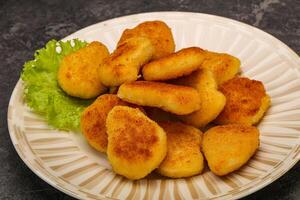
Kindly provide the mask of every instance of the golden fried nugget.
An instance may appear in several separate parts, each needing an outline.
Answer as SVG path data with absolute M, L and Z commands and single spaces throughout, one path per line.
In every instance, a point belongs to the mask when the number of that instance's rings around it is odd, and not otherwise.
M 148 38 L 144 37 L 131 37 L 120 44 L 114 52 L 107 58 L 104 61 L 100 66 L 99 71 L 101 81 L 104 85 L 109 86 L 118 86 L 123 83 L 137 80 L 139 71 L 141 66 L 148 62 L 152 57 L 154 50 L 151 42 Z
M 216 90 L 204 90 L 200 92 L 201 103 L 201 107 L 199 110 L 192 113 L 188 115 L 183 115 L 178 117 L 186 123 L 193 126 L 200 128 L 202 128 L 212 121 L 217 118 L 217 117 L 223 109 L 225 105 L 226 101 L 226 99 L 223 94 Z
M 124 176 L 130 179 L 139 179 L 144 177 L 156 168 L 157 168 L 164 158 L 165 158 L 167 150 L 167 139 L 166 134 L 162 128 L 155 122 L 150 119 L 142 112 L 138 109 L 131 108 L 126 106 L 115 106 L 109 113 L 107 117 L 106 124 L 108 136 L 108 142 L 107 155 L 113 169 L 116 173 Z
M 120 86 L 118 91 L 117 96 L 125 101 L 139 105 L 146 106 L 156 107 L 160 108 L 165 111 L 180 115 L 192 113 L 200 108 L 200 97 L 198 92 L 194 88 L 163 83 L 158 82 L 144 81 L 137 81 L 129 83 L 125 83 Z
M 189 47 L 191 48 L 186 48 L 159 59 L 151 62 L 143 66 L 142 71 L 143 76 L 145 80 L 153 81 L 154 80 L 165 80 L 174 79 L 182 76 L 187 75 L 198 69 L 204 60 L 205 56 L 205 51 L 200 48 L 194 47 Z
M 120 99 L 115 95 L 111 94 L 104 94 L 99 97 L 89 106 L 85 109 L 81 116 L 81 130 L 90 145 L 100 152 L 106 152 L 107 146 L 107 137 L 106 129 L 105 125 L 107 116 L 109 112 L 114 106 L 119 105 L 129 105 L 129 103 L 125 102 Z
M 211 70 L 207 69 L 198 69 L 198 70 L 187 76 L 182 77 L 177 79 L 171 80 L 170 83 L 171 83 L 188 86 L 192 87 L 199 91 L 203 90 L 204 89 L 212 89 L 216 90 L 218 86 L 215 78 L 214 75 Z
M 123 32 L 121 37 L 118 43 L 118 47 L 122 43 L 129 38 L 137 36 L 141 36 L 146 37 L 150 39 L 153 45 L 155 50 L 154 49 L 153 59 L 157 59 L 167 55 L 174 52 L 175 48 L 175 45 L 172 33 L 170 28 L 164 22 L 160 21 L 147 21 L 140 24 L 134 28 L 132 29 L 127 29 Z
M 194 126 L 200 128 L 205 126 L 216 118 L 224 108 L 226 102 L 226 98 L 222 93 L 217 90 L 217 84 L 213 74 L 209 69 L 200 69 L 190 75 L 183 77 L 173 81 L 174 83 L 182 85 L 190 86 L 198 90 L 200 97 L 201 101 L 201 105 L 200 109 L 192 113 L 187 115 L 182 115 L 178 117 L 186 123 Z
M 61 61 L 57 76 L 57 79 L 60 86 L 68 95 L 85 99 L 93 98 L 104 92 L 106 89 L 104 85 L 102 85 L 98 72 L 99 65 L 102 63 L 105 58 L 109 56 L 109 51 L 102 43 L 95 41 L 82 48 L 77 51 L 70 54 L 64 57 Z
M 204 61 L 201 66 L 201 68 L 203 68 L 210 69 L 214 74 L 218 84 L 221 84 L 226 81 L 233 78 L 233 77 L 237 75 L 240 69 L 241 64 L 239 59 L 235 57 L 228 54 L 211 52 L 207 51 L 205 57 L 206 57 Z
M 223 110 L 220 114 L 216 119 L 215 122 L 219 124 L 228 124 L 232 123 L 245 124 L 250 125 L 258 123 L 259 121 L 270 106 L 270 97 L 266 93 L 264 86 L 262 82 L 242 77 L 237 77 L 232 79 L 221 84 L 219 88 L 221 92 L 225 95 L 226 99 L 226 104 Z
M 221 176 L 228 174 L 238 169 L 242 166 L 252 157 L 259 146 L 259 131 L 256 127 L 236 124 L 230 124 L 228 125 L 216 126 L 210 129 L 204 133 L 202 145 L 202 150 L 207 161 L 210 169 L 214 174 Z
M 167 154 L 165 158 L 156 171 L 160 174 L 169 177 L 176 178 L 187 177 L 195 175 L 201 173 L 204 167 L 204 160 L 200 148 L 202 137 L 202 132 L 199 130 L 191 126 L 189 126 L 179 122 L 160 122 L 159 124 L 165 131 L 167 135 Z

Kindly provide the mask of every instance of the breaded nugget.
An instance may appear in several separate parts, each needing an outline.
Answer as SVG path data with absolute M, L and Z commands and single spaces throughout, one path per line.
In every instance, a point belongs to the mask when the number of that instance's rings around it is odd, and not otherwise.
M 173 81 L 175 83 L 192 87 L 197 89 L 200 95 L 201 105 L 200 109 L 190 114 L 186 115 L 179 116 L 179 118 L 188 124 L 192 125 L 199 128 L 206 126 L 210 122 L 212 121 L 218 116 L 225 106 L 226 100 L 225 96 L 217 90 L 217 84 L 213 74 L 209 69 L 200 69 L 190 75 L 181 78 Z
M 217 117 L 223 109 L 225 105 L 226 101 L 226 99 L 223 94 L 216 90 L 204 90 L 200 92 L 201 105 L 200 109 L 192 113 L 187 115 L 183 115 L 179 116 L 180 119 L 186 123 L 190 125 L 194 126 L 198 128 L 202 128 L 212 121 L 217 118 Z
M 68 95 L 85 99 L 93 98 L 104 92 L 106 89 L 104 85 L 102 85 L 98 72 L 99 65 L 102 63 L 105 58 L 109 56 L 109 51 L 102 43 L 95 41 L 82 48 L 77 51 L 70 54 L 64 57 L 61 61 L 57 76 L 57 79 L 60 86 Z
M 167 25 L 167 24 L 161 21 L 147 21 L 140 24 L 134 28 L 132 29 L 127 29 L 123 32 L 121 37 L 118 43 L 118 46 L 123 43 L 127 39 L 135 36 L 139 36 L 148 37 L 151 41 L 153 45 L 155 50 L 153 55 L 153 59 L 157 59 L 167 55 L 174 52 L 175 48 L 175 45 L 173 37 L 171 30 Z
M 204 60 L 205 56 L 205 51 L 200 48 L 194 47 L 189 47 L 191 48 L 186 48 L 159 59 L 151 62 L 143 66 L 142 71 L 143 76 L 145 80 L 153 81 L 154 80 L 165 80 L 174 79 L 182 76 L 187 75 L 198 69 Z
M 237 75 L 240 70 L 240 66 L 241 64 L 239 59 L 231 55 L 223 53 L 219 53 L 211 52 L 207 51 L 206 54 L 205 59 L 201 66 L 201 68 L 206 68 L 211 70 L 214 74 L 218 84 L 221 84 L 226 81 L 233 78 L 233 77 Z
M 90 145 L 100 152 L 106 152 L 107 146 L 107 137 L 106 129 L 105 125 L 107 116 L 109 112 L 114 106 L 119 105 L 129 105 L 129 103 L 125 102 L 120 99 L 115 95 L 111 94 L 104 94 L 99 97 L 89 106 L 85 109 L 81 116 L 81 130 Z
M 215 122 L 219 124 L 228 124 L 232 123 L 245 124 L 250 125 L 258 123 L 259 121 L 270 106 L 270 97 L 266 93 L 264 86 L 262 82 L 242 77 L 236 77 L 220 85 L 219 90 L 225 95 L 226 99 L 226 104 L 223 110 L 217 118 Z
M 164 158 L 165 158 L 167 150 L 167 139 L 166 134 L 162 128 L 155 122 L 150 119 L 142 112 L 138 109 L 131 108 L 126 106 L 115 106 L 109 113 L 107 117 L 106 124 L 108 136 L 108 142 L 107 155 L 113 169 L 116 173 L 124 176 L 130 179 L 139 179 L 144 177 L 156 168 L 157 168 Z
M 216 90 L 218 86 L 214 75 L 211 70 L 207 69 L 198 69 L 198 70 L 187 76 L 182 77 L 177 79 L 172 80 L 169 82 L 176 84 L 188 86 L 192 87 L 199 91 L 203 90 L 204 89 L 212 89 Z
M 192 113 L 200 108 L 200 97 L 198 92 L 194 88 L 163 83 L 158 82 L 144 81 L 137 81 L 129 83 L 125 83 L 121 85 L 118 91 L 117 96 L 125 101 L 139 105 L 146 106 L 156 107 L 160 108 L 165 111 L 180 115 Z
M 158 168 L 157 172 L 165 176 L 175 178 L 187 177 L 195 175 L 201 173 L 204 167 L 204 160 L 200 148 L 202 137 L 202 132 L 199 130 L 191 126 L 189 126 L 179 122 L 160 122 L 159 124 L 165 131 L 167 135 L 167 154 L 165 158 Z
M 210 169 L 214 174 L 221 176 L 228 174 L 238 169 L 246 163 L 253 155 L 259 146 L 259 131 L 256 127 L 243 125 L 233 124 L 228 124 L 230 125 L 216 126 L 210 129 L 204 133 L 202 145 L 202 150 L 207 161 Z
M 121 43 L 113 53 L 107 58 L 104 61 L 100 66 L 99 70 L 100 78 L 103 84 L 107 86 L 118 86 L 123 83 L 137 80 L 139 71 L 141 66 L 148 62 L 152 57 L 154 50 L 151 42 L 148 38 L 144 37 L 131 37 Z

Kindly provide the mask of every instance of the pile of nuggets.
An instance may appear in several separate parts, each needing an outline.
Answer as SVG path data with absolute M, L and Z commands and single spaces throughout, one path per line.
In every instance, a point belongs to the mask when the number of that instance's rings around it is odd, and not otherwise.
M 228 174 L 240 168 L 253 156 L 259 146 L 259 130 L 253 125 L 259 122 L 270 105 L 270 99 L 265 90 L 262 82 L 239 76 L 240 62 L 238 58 L 224 53 L 211 52 L 197 47 L 185 48 L 175 52 L 175 44 L 171 30 L 163 21 L 147 21 L 131 29 L 126 29 L 118 42 L 115 50 L 110 54 L 104 44 L 95 41 L 83 48 L 63 58 L 58 73 L 58 82 L 61 88 L 69 95 L 85 99 L 98 97 L 90 106 L 85 109 L 81 117 L 81 129 L 89 144 L 98 151 L 106 153 L 114 171 L 130 179 L 140 179 L 146 176 L 154 170 L 161 175 L 174 178 L 188 177 L 202 173 L 206 162 L 210 170 L 215 174 L 221 176 Z M 203 134 L 200 130 L 207 130 Z

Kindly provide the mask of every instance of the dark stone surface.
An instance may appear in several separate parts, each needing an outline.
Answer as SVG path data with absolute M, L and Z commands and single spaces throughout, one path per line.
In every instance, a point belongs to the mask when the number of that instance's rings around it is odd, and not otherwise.
M 1 82 L 0 89 L 0 168 L 0 199 L 73 199 L 50 186 L 38 177 L 21 161 L 13 147 L 9 137 L 6 118 L 8 102 L 12 91 L 17 81 L 24 62 L 32 58 L 33 52 L 44 45 L 47 41 L 53 38 L 60 39 L 81 28 L 107 19 L 130 14 L 154 11 L 189 11 L 213 14 L 232 18 L 256 26 L 278 38 L 291 47 L 296 53 L 300 54 L 300 0 L 266 0 L 262 1 L 254 0 L 245 1 L 239 0 L 222 1 L 218 0 L 203 0 L 199 1 L 185 0 L 161 0 L 157 1 L 137 0 L 132 1 L 112 0 L 99 1 L 69 0 L 64 1 L 54 0 L 45 0 L 35 1 L 31 0 L 21 1 L 10 1 L 0 0 L 0 7 L 0 78 Z M 296 166 L 278 180 L 261 190 L 245 198 L 249 200 L 256 199 L 300 199 L 300 162 Z

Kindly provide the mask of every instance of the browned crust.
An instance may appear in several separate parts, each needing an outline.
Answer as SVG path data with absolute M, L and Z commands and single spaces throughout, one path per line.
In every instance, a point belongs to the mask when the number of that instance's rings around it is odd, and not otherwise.
M 185 86 L 181 86 L 164 83 L 159 82 L 143 81 L 135 81 L 130 83 L 126 83 L 120 86 L 119 90 L 117 95 L 122 99 L 131 103 L 137 104 L 142 106 L 146 106 L 157 107 L 175 114 L 188 114 L 200 108 L 200 98 L 199 94 L 196 89 L 189 87 Z
M 182 76 L 187 75 L 198 69 L 204 60 L 205 56 L 205 51 L 200 48 L 196 47 L 188 47 L 190 48 L 181 49 L 180 51 L 170 54 L 169 55 L 153 61 L 143 66 L 142 71 L 144 79 L 149 81 L 154 80 L 165 80 L 174 79 Z
M 245 125 L 241 124 L 229 124 L 225 125 L 221 125 L 213 127 L 206 132 L 205 134 L 206 134 L 213 131 L 216 133 L 214 134 L 225 134 L 229 132 L 237 134 L 252 134 L 253 132 L 258 135 L 259 135 L 258 129 L 254 126 Z
M 205 132 L 203 136 L 202 149 L 211 170 L 214 174 L 221 176 L 228 174 L 238 169 L 246 163 L 256 151 L 259 146 L 259 131 L 256 127 L 240 124 L 226 124 L 228 125 L 216 126 Z
M 113 153 L 117 157 L 123 159 L 127 161 L 138 161 L 142 162 L 151 158 L 153 154 L 153 147 L 158 143 L 159 139 L 157 133 L 157 128 L 152 121 L 151 121 L 145 116 L 137 109 L 128 109 L 121 106 L 117 106 L 110 114 L 110 120 L 107 124 L 107 126 L 110 126 L 109 130 L 111 130 L 112 135 L 110 135 L 111 139 L 110 138 Z
M 171 84 L 161 82 L 143 81 L 133 81 L 135 82 L 125 83 L 120 87 L 124 86 L 123 87 L 125 86 L 132 89 L 143 89 L 147 90 L 148 89 L 158 91 L 161 93 L 165 93 L 166 94 L 169 92 L 181 91 L 185 92 L 186 91 L 188 92 L 193 91 L 197 91 L 191 87 L 186 86 L 182 86 Z
M 154 49 L 151 42 L 148 38 L 144 37 L 136 36 L 137 37 L 132 37 L 126 40 L 120 45 L 117 48 L 110 56 L 106 58 L 99 68 L 99 76 L 103 84 L 107 86 L 118 86 L 125 82 L 133 81 L 138 79 L 138 74 L 140 67 L 149 61 L 152 57 Z
M 158 168 L 158 172 L 163 175 L 170 177 L 184 177 L 191 176 L 197 174 L 201 172 L 203 168 L 203 158 L 201 154 L 200 149 L 202 138 L 202 133 L 200 130 L 188 125 L 186 125 L 180 122 L 175 122 L 165 121 L 163 122 L 159 122 L 159 125 L 163 128 L 167 135 L 167 148 L 167 154 L 165 158 Z
M 106 89 L 102 84 L 97 72 L 99 64 L 101 64 L 105 58 L 109 56 L 109 52 L 105 45 L 99 42 L 95 41 L 89 44 L 85 47 L 78 50 L 64 57 L 61 62 L 57 75 L 57 79 L 60 86 L 65 92 L 71 96 L 78 97 L 85 99 L 93 98 L 104 92 Z
M 237 58 L 231 55 L 224 53 L 218 53 L 214 52 L 206 51 L 205 59 L 200 68 L 204 68 L 209 69 L 213 72 L 218 84 L 221 84 L 226 81 L 231 79 L 235 76 L 236 76 L 239 71 L 240 67 L 240 60 Z
M 167 24 L 162 21 L 147 21 L 140 24 L 132 29 L 127 29 L 123 32 L 121 37 L 118 43 L 118 46 L 122 44 L 127 39 L 135 36 L 139 36 L 148 37 L 153 45 L 155 49 L 154 56 L 153 54 L 153 59 L 157 59 L 159 58 L 167 55 L 174 52 L 175 48 L 175 45 L 173 37 L 171 30 L 167 25 Z
M 266 93 L 262 82 L 242 77 L 236 77 L 228 81 L 227 81 L 220 85 L 219 90 L 225 95 L 226 99 L 226 104 L 223 110 L 217 118 L 216 122 L 221 124 L 234 123 L 239 123 L 251 125 L 252 123 L 252 118 L 259 110 L 262 104 L 262 100 L 266 95 Z
M 172 150 L 174 147 L 178 148 L 184 152 L 192 152 L 196 150 L 199 150 L 202 139 L 202 132 L 198 129 L 180 122 L 163 121 L 158 124 L 164 129 L 167 134 L 168 141 L 168 145 L 169 145 L 169 143 L 171 148 L 168 149 Z
M 119 105 L 129 105 L 128 103 L 123 101 L 116 96 L 117 95 L 110 94 L 106 94 L 97 98 L 94 103 L 87 107 L 84 111 L 81 116 L 81 130 L 87 140 L 90 144 L 92 146 L 99 151 L 104 152 L 106 151 L 108 141 L 107 138 L 106 128 L 105 124 L 107 116 L 109 112 L 114 106 Z

